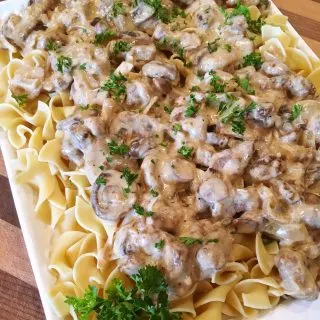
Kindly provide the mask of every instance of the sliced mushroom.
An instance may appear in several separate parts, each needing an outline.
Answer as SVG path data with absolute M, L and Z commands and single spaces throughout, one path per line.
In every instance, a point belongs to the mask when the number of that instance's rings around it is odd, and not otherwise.
M 304 262 L 304 258 L 302 254 L 296 251 L 294 251 L 288 248 L 282 248 L 276 258 L 276 265 L 280 274 L 282 280 L 281 284 L 286 294 L 291 296 L 297 299 L 312 300 L 316 300 L 319 294 L 317 286 L 313 277 L 311 273 L 306 266 Z
M 148 84 L 145 83 L 141 81 L 135 81 L 131 82 L 127 84 L 127 92 L 126 103 L 129 105 L 133 105 L 141 107 L 147 106 L 150 101 L 151 97 L 150 93 L 151 89 Z
M 289 69 L 287 65 L 279 61 L 275 60 L 269 60 L 271 61 L 266 61 L 262 64 L 261 69 L 264 73 L 268 75 L 273 77 L 278 76 L 282 76 L 288 74 L 290 70 Z
M 273 115 L 274 109 L 273 105 L 270 103 L 260 103 L 256 105 L 256 107 L 252 110 L 251 110 L 248 116 L 250 120 L 250 118 L 256 123 L 260 126 L 264 128 L 270 128 L 274 126 L 275 122 L 275 116 Z
M 267 181 L 273 178 L 277 177 L 282 173 L 283 169 L 283 161 L 277 157 L 275 156 L 266 156 L 264 157 L 259 159 L 254 163 L 252 168 L 249 170 L 250 175 L 254 181 Z
M 195 171 L 195 165 L 192 163 L 186 160 L 180 159 L 169 159 L 171 160 L 166 160 L 162 163 L 160 171 L 161 179 L 162 179 L 164 183 L 171 184 L 180 183 L 184 183 L 192 181 L 194 179 Z
M 229 175 L 242 174 L 244 170 L 247 166 L 253 154 L 253 141 L 246 141 L 239 144 L 233 148 L 216 153 L 212 156 L 210 166 L 212 169 L 220 171 L 224 174 Z
M 308 95 L 313 94 L 315 90 L 313 86 L 307 79 L 302 76 L 300 76 L 292 75 L 287 82 L 286 85 L 287 88 L 292 95 L 301 99 L 305 99 Z
M 155 78 L 165 78 L 172 81 L 176 79 L 177 75 L 177 71 L 175 65 L 159 61 L 152 61 L 142 66 L 142 71 L 143 75 L 148 77 Z
M 124 191 L 127 187 L 126 181 L 122 177 L 122 173 L 118 171 L 114 170 L 109 170 L 104 173 L 100 174 L 93 186 L 92 185 L 91 201 L 93 208 L 97 216 L 105 220 L 112 221 L 116 221 L 123 217 L 127 213 L 129 212 L 136 201 L 136 184 L 134 183 L 130 186 L 130 190 L 129 194 Z
M 155 12 L 155 9 L 142 1 L 139 1 L 138 5 L 132 9 L 131 14 L 133 20 L 135 24 L 140 24 L 144 22 L 153 16 Z

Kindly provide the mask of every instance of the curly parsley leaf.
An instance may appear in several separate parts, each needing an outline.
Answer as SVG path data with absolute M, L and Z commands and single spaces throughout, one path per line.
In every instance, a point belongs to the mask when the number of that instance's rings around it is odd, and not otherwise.
M 126 88 L 124 84 L 124 82 L 128 80 L 121 74 L 117 75 L 113 74 L 111 74 L 109 78 L 103 85 L 100 90 L 108 91 L 112 97 L 114 97 L 118 102 L 126 93 Z
M 209 74 L 211 75 L 210 84 L 213 88 L 213 90 L 212 91 L 216 93 L 224 93 L 225 91 L 226 84 L 223 81 L 214 71 L 210 71 Z
M 116 141 L 112 140 L 112 141 L 108 143 L 108 147 L 111 155 L 118 155 L 123 156 L 127 154 L 129 152 L 130 148 L 129 146 L 125 144 L 121 144 L 119 145 Z
M 102 176 L 100 176 L 96 179 L 95 183 L 99 185 L 106 185 L 107 183 L 106 179 Z
M 121 177 L 122 178 L 126 181 L 127 185 L 127 188 L 124 189 L 125 193 L 129 193 L 130 192 L 130 188 L 134 181 L 138 178 L 138 174 L 132 173 L 128 167 L 126 167 L 123 171 Z
M 184 158 L 187 159 L 191 157 L 193 153 L 194 149 L 193 147 L 188 147 L 184 145 L 178 149 L 178 153 Z
M 254 52 L 250 54 L 245 56 L 243 59 L 243 62 L 242 67 L 253 66 L 254 66 L 256 70 L 259 70 L 263 64 L 262 59 L 261 53 L 257 52 Z
M 190 247 L 197 244 L 201 244 L 204 242 L 200 239 L 191 237 L 181 237 L 179 238 L 181 242 L 185 244 L 186 246 Z
M 125 8 L 122 2 L 114 2 L 112 7 L 111 14 L 112 17 L 115 18 L 120 15 L 124 15 L 126 12 Z
M 185 116 L 187 117 L 191 117 L 195 116 L 198 111 L 198 109 L 196 105 L 196 99 L 194 94 L 192 94 L 191 93 L 189 102 L 185 111 Z
M 87 63 L 82 63 L 84 64 L 80 64 L 79 69 L 84 71 L 84 69 L 85 71 L 87 67 Z
M 290 122 L 292 122 L 297 119 L 300 115 L 302 111 L 303 107 L 302 105 L 298 104 L 294 104 L 292 107 L 290 118 L 289 117 Z
M 72 58 L 68 57 L 62 55 L 57 58 L 57 62 L 56 66 L 58 71 L 62 73 L 70 71 L 72 66 Z
M 150 194 L 154 197 L 158 197 L 159 195 L 159 194 L 156 190 L 152 189 L 150 189 Z
M 113 49 L 113 54 L 114 54 L 118 55 L 117 54 L 129 51 L 131 49 L 131 45 L 128 42 L 124 41 L 118 41 L 116 42 L 115 43 Z
M 46 43 L 46 50 L 51 51 L 56 51 L 62 46 L 59 43 L 52 39 L 48 39 L 48 41 Z
M 164 248 L 165 242 L 162 238 L 159 242 L 155 243 L 155 248 L 160 249 L 158 250 L 162 250 Z
M 172 129 L 176 135 L 178 133 L 176 132 L 181 132 L 182 131 L 182 127 L 181 124 L 177 123 L 176 123 L 172 126 Z
M 138 215 L 146 217 L 150 217 L 154 215 L 154 212 L 150 211 L 146 211 L 142 206 L 136 204 L 132 206 L 134 210 Z
M 253 95 L 255 94 L 255 90 L 250 86 L 250 83 L 248 78 L 236 78 L 236 81 L 239 86 L 248 93 L 248 94 Z
M 95 36 L 94 45 L 102 45 L 104 44 L 114 37 L 116 33 L 114 31 L 110 30 L 107 29 L 100 33 L 97 33 Z
M 27 94 L 17 95 L 12 94 L 12 98 L 18 103 L 19 107 L 23 107 L 26 103 L 28 99 L 28 95 Z
M 173 110 L 173 108 L 169 106 L 164 106 L 164 110 L 166 113 L 171 114 L 171 113 Z

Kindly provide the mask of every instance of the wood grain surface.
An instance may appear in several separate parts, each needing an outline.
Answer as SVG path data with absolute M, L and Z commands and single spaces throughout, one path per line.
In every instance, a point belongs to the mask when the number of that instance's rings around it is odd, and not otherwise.
M 15 209 L 1 154 L 0 155 L 0 261 L 0 320 L 24 320 L 45 319 L 29 260 L 27 254 Z M 289 17 L 289 19 L 298 32 L 302 35 L 311 48 L 320 56 L 320 0 L 274 0 L 281 11 Z

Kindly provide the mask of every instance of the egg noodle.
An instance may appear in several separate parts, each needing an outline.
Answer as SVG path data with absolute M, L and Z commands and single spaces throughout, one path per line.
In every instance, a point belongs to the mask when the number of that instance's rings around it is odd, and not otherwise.
M 128 277 L 118 269 L 116 260 L 108 259 L 106 253 L 113 243 L 115 233 L 118 226 L 117 221 L 104 220 L 97 217 L 90 202 L 91 185 L 84 171 L 69 165 L 60 152 L 64 133 L 56 129 L 58 123 L 74 114 L 77 108 L 70 96 L 70 90 L 64 90 L 48 94 L 43 91 L 33 99 L 22 102 L 15 98 L 10 88 L 10 83 L 22 69 L 30 75 L 38 68 L 48 69 L 48 54 L 46 50 L 34 49 L 26 53 L 8 45 L 9 49 L 0 49 L 0 125 L 6 133 L 10 143 L 16 150 L 16 158 L 11 164 L 16 172 L 16 183 L 30 185 L 37 196 L 34 211 L 39 220 L 51 226 L 52 238 L 49 256 L 48 267 L 55 279 L 55 283 L 48 294 L 52 307 L 59 318 L 77 318 L 75 312 L 65 301 L 67 296 L 82 297 L 89 285 L 93 285 L 105 291 L 115 277 L 128 281 Z M 235 234 L 232 246 L 231 259 L 208 280 L 201 280 L 183 297 L 172 301 L 170 307 L 171 312 L 181 312 L 184 319 L 207 319 L 244 318 L 256 316 L 259 312 L 272 309 L 281 301 L 281 297 L 286 293 L 282 286 L 275 264 L 275 258 L 279 251 L 278 241 L 273 240 L 266 244 L 263 240 L 261 232 L 254 234 Z M 297 45 L 297 39 L 288 32 L 286 17 L 281 15 L 267 15 L 260 35 L 255 35 L 254 43 L 257 51 L 265 55 L 270 55 L 287 64 L 292 71 L 307 78 L 320 93 L 320 62 L 307 56 Z M 169 59 L 186 78 L 191 70 L 174 53 Z M 249 6 L 251 20 L 258 20 L 261 14 L 257 6 Z M 142 112 L 146 114 L 153 107 L 157 100 L 152 98 Z

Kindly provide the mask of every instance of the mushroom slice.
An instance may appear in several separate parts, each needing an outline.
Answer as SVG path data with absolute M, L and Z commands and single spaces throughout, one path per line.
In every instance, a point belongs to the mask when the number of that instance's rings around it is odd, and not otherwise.
M 162 167 L 160 171 L 161 177 L 164 182 L 169 184 L 173 183 L 184 183 L 192 181 L 194 177 L 195 173 L 195 168 L 194 164 L 182 159 L 170 159 L 172 160 L 168 160 L 164 161 Z
M 177 76 L 177 71 L 175 65 L 171 65 L 171 64 L 158 61 L 151 61 L 143 66 L 142 68 L 142 72 L 144 76 L 147 76 L 153 78 L 165 78 L 171 80 L 175 80 Z
M 131 193 L 125 194 L 124 190 L 127 186 L 125 180 L 120 177 L 122 176 L 121 172 L 114 170 L 109 170 L 104 173 L 100 174 L 96 181 L 92 187 L 91 202 L 95 212 L 97 216 L 105 220 L 115 221 L 123 217 L 132 207 L 136 201 L 136 184 L 133 183 L 131 186 Z
M 282 281 L 281 285 L 285 290 L 287 294 L 297 299 L 316 300 L 319 294 L 315 280 L 310 272 L 307 268 L 305 264 L 303 255 L 299 252 L 286 248 L 282 248 L 279 253 L 276 259 L 276 265 L 279 271 Z
M 131 11 L 131 15 L 133 20 L 135 24 L 140 24 L 144 22 L 153 16 L 155 12 L 155 9 L 152 7 L 148 5 L 143 2 L 139 2 L 139 4 Z

